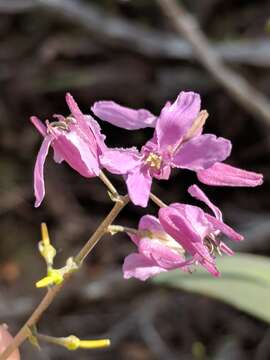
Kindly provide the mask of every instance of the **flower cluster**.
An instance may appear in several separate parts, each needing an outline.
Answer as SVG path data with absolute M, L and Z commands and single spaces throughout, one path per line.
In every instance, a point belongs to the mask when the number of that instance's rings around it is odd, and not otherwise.
M 151 195 L 151 186 L 153 179 L 168 180 L 173 168 L 193 170 L 196 174 L 199 181 L 207 185 L 224 186 L 256 186 L 262 184 L 262 175 L 237 168 L 223 163 L 231 153 L 231 142 L 227 139 L 210 134 L 203 133 L 203 128 L 208 115 L 207 110 L 201 110 L 200 96 L 193 92 L 181 92 L 173 103 L 167 102 L 161 111 L 159 116 L 155 116 L 145 109 L 133 110 L 110 101 L 99 101 L 90 109 L 100 119 L 127 130 L 135 130 L 148 127 L 153 128 L 153 136 L 139 150 L 135 147 L 126 149 L 120 148 L 108 148 L 105 143 L 105 137 L 101 132 L 100 126 L 92 116 L 83 114 L 70 94 L 65 95 L 70 112 L 70 116 L 54 115 L 55 121 L 42 123 L 37 117 L 32 117 L 31 121 L 44 138 L 36 160 L 34 172 L 34 186 L 36 201 L 35 206 L 40 206 L 45 194 L 44 177 L 44 164 L 50 145 L 53 149 L 55 162 L 65 161 L 82 176 L 91 178 L 101 175 L 103 169 L 122 176 L 126 184 L 130 200 L 137 206 L 146 207 Z M 238 242 L 244 238 L 223 222 L 221 211 L 214 205 L 197 185 L 192 185 L 188 190 L 191 196 L 205 203 L 213 214 L 204 211 L 197 206 L 179 203 L 175 203 L 159 208 L 158 217 L 148 215 L 142 216 L 137 230 L 126 230 L 138 251 L 126 257 L 123 267 L 124 278 L 133 277 L 144 280 L 158 273 L 177 268 L 191 272 L 195 264 L 199 264 L 215 276 L 219 275 L 215 262 L 215 255 L 223 253 L 233 255 L 232 250 L 218 238 L 221 233 Z

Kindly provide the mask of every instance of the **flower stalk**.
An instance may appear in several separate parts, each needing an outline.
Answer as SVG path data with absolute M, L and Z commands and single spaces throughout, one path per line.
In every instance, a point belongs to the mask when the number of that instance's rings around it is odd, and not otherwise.
M 72 275 L 74 273 L 70 272 L 66 274 L 65 273 L 63 281 L 59 284 L 52 287 L 48 289 L 46 294 L 41 301 L 32 314 L 17 334 L 14 339 L 10 344 L 0 356 L 0 360 L 7 360 L 10 355 L 28 338 L 29 334 L 29 329 L 36 325 L 42 315 L 47 309 Z M 81 265 L 86 257 L 92 250 L 97 243 L 101 238 L 107 231 L 109 225 L 111 225 L 114 220 L 129 201 L 129 196 L 120 196 L 120 201 L 117 201 L 111 211 L 99 226 L 91 237 L 78 254 L 74 258 L 75 263 L 79 266 Z

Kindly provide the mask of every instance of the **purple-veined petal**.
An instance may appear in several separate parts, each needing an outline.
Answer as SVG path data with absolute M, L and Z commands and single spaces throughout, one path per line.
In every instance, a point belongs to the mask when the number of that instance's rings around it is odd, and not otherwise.
M 142 216 L 139 222 L 138 229 L 139 230 L 145 230 L 150 233 L 152 233 L 151 236 L 155 234 L 165 234 L 165 233 L 159 221 L 155 216 L 146 214 L 148 215 L 146 215 Z M 136 234 L 128 233 L 129 236 L 134 243 L 138 246 L 140 241 L 144 236 L 140 236 Z M 147 234 L 145 237 L 147 238 Z
M 125 258 L 123 266 L 123 270 L 124 278 L 127 279 L 133 277 L 143 281 L 147 280 L 148 278 L 158 274 L 167 270 L 163 268 L 158 266 L 155 262 L 156 261 L 146 258 L 144 255 L 140 254 L 134 253 L 129 255 Z
M 214 276 L 219 276 L 219 273 L 216 267 L 215 261 L 209 252 L 209 251 L 203 242 L 203 238 L 198 234 L 203 232 L 201 231 L 197 232 L 196 224 L 191 223 L 191 217 L 187 218 L 182 211 L 177 211 L 177 204 L 173 204 L 175 205 L 159 209 L 159 219 L 161 224 L 167 233 L 180 243 L 187 252 L 192 256 L 194 261 L 198 262 L 210 272 Z M 199 211 L 195 211 L 192 216 L 197 223 L 199 223 L 198 220 L 201 216 Z M 190 212 L 192 206 L 184 205 L 189 208 L 186 213 Z M 194 209 L 197 207 L 193 207 Z
M 148 230 L 154 233 L 155 232 L 164 232 L 164 231 L 157 217 L 150 215 L 147 214 L 147 215 L 142 216 L 139 222 L 138 229 L 141 230 Z
M 34 191 L 36 200 L 35 203 L 35 207 L 38 207 L 41 203 L 45 195 L 44 174 L 44 165 L 46 158 L 48 154 L 49 148 L 53 140 L 51 136 L 45 136 L 39 151 L 37 157 L 34 169 Z
M 76 120 L 78 117 L 79 121 L 80 121 L 84 115 L 80 109 L 77 103 L 73 97 L 70 93 L 66 93 L 66 101 L 71 113 L 74 117 Z
M 240 241 L 244 239 L 244 237 L 240 234 L 238 233 L 230 227 L 223 222 L 212 216 L 208 214 L 205 214 L 205 215 L 210 223 L 211 223 L 216 230 L 219 230 L 224 234 L 233 240 L 238 241 Z
M 229 186 L 250 187 L 254 187 L 263 184 L 263 175 L 258 173 L 248 171 L 225 164 L 217 162 L 208 169 L 198 171 L 197 174 L 198 179 L 203 183 L 208 185 L 221 186 Z
M 212 203 L 203 191 L 196 185 L 193 185 L 188 188 L 188 190 L 189 194 L 195 198 L 203 202 L 212 210 L 216 217 L 218 219 L 222 221 L 222 213 L 220 209 Z
M 205 212 L 200 208 L 199 207 L 187 204 L 177 203 L 172 203 L 169 207 L 176 210 L 180 213 L 182 217 L 186 219 L 191 229 L 202 239 L 210 232 L 212 228 L 209 223 L 206 217 L 205 216 Z
M 125 176 L 125 180 L 127 185 L 129 197 L 134 204 L 139 206 L 146 207 L 148 203 L 150 192 L 152 182 L 152 178 L 148 172 L 144 171 L 140 168 L 136 168 L 136 169 Z
M 203 237 L 200 235 L 205 233 L 204 229 L 198 229 L 196 225 L 199 224 L 198 217 L 200 217 L 200 212 L 195 212 L 187 218 L 186 215 L 181 212 L 174 206 L 170 206 L 163 208 L 159 209 L 159 219 L 162 226 L 166 232 L 182 245 L 185 250 L 193 257 L 197 252 L 201 257 L 206 258 L 208 262 L 212 262 L 213 260 L 208 250 L 203 243 Z M 191 216 L 194 218 L 194 224 L 192 221 Z
M 95 137 L 96 142 L 98 146 L 98 154 L 100 155 L 104 153 L 107 149 L 107 147 L 105 143 L 106 136 L 101 132 L 101 128 L 98 123 L 93 117 L 89 115 L 85 115 L 85 119 L 88 125 L 92 131 Z
M 104 142 L 105 138 L 101 133 L 100 128 L 96 121 L 89 115 L 84 115 L 81 111 L 78 105 L 74 99 L 71 94 L 67 93 L 66 96 L 66 101 L 71 112 L 76 121 L 76 124 L 70 124 L 70 129 L 76 131 L 78 136 L 79 136 L 88 144 L 90 151 L 92 151 L 93 155 L 97 157 L 105 150 L 105 146 Z
M 35 116 L 32 116 L 30 119 L 33 124 L 39 132 L 41 135 L 45 137 L 47 134 L 47 130 L 46 126 L 42 123 L 40 119 Z
M 127 107 L 122 106 L 112 101 L 97 101 L 91 109 L 95 115 L 101 119 L 121 128 L 129 130 L 134 130 L 142 128 L 151 127 L 155 127 L 157 117 L 152 114 L 148 110 L 142 109 L 135 110 Z
M 118 174 L 122 175 L 133 170 L 140 165 L 141 161 L 138 150 L 135 147 L 127 149 L 121 149 L 119 148 L 109 149 L 100 157 L 100 161 L 103 166 L 110 172 L 114 174 Z
M 176 146 L 181 140 L 191 126 L 193 122 L 199 114 L 200 108 L 201 103 L 199 95 L 193 92 L 181 92 L 178 96 L 176 100 L 173 104 L 166 104 L 162 110 L 160 115 L 157 121 L 156 129 L 158 141 L 160 149 L 164 150 L 168 150 L 168 146 L 170 148 Z
M 221 137 L 217 138 L 215 135 L 209 134 L 205 134 L 193 138 L 187 142 L 182 145 L 174 156 L 172 162 L 175 167 L 184 168 L 192 170 L 197 171 L 208 168 L 218 161 L 222 161 L 226 159 L 230 154 L 231 150 L 231 142 L 226 139 Z
M 195 263 L 200 263 L 200 265 L 204 267 L 209 273 L 216 277 L 218 277 L 220 276 L 220 272 L 218 270 L 216 266 L 215 260 L 213 258 L 212 261 L 210 261 L 207 259 L 197 254 L 195 254 L 194 259 L 193 257 Z
M 58 156 L 61 156 L 69 165 L 83 176 L 86 177 L 91 177 L 98 176 L 100 171 L 100 167 L 98 159 L 94 156 L 90 150 L 88 145 L 82 138 L 78 136 L 76 132 L 71 131 L 59 135 L 52 145 Z
M 183 254 L 180 254 L 174 251 L 169 247 L 160 243 L 158 240 L 153 239 L 143 238 L 139 243 L 139 253 L 141 253 L 147 257 L 154 260 L 157 265 L 163 268 L 168 269 L 173 269 L 178 268 L 187 263 L 184 258 Z

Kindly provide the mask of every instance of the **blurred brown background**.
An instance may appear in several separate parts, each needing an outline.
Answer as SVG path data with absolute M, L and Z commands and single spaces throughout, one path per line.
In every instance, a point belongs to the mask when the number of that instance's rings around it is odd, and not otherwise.
M 103 185 L 96 179 L 83 179 L 67 166 L 54 164 L 50 155 L 45 166 L 46 196 L 41 208 L 33 209 L 32 171 L 41 139 L 29 121 L 29 115 L 36 115 L 43 119 L 50 118 L 55 113 L 68 114 L 64 98 L 65 92 L 70 91 L 86 114 L 95 100 L 110 99 L 134 108 L 145 107 L 157 115 L 165 101 L 174 99 L 180 90 L 192 90 L 201 93 L 203 107 L 210 112 L 205 131 L 232 139 L 233 149 L 229 164 L 264 173 L 266 181 L 262 187 L 254 189 L 207 188 L 207 193 L 223 209 L 226 219 L 247 237 L 240 250 L 270 256 L 269 180 L 270 126 L 238 103 L 212 77 L 200 64 L 186 41 L 175 34 L 172 26 L 155 2 L 145 0 L 55 1 L 0 0 L 0 279 L 0 322 L 8 323 L 13 334 L 17 331 L 42 296 L 43 290 L 35 290 L 34 283 L 45 273 L 45 267 L 38 253 L 37 244 L 40 239 L 40 222 L 46 221 L 58 253 L 57 261 L 60 266 L 66 258 L 76 253 L 112 206 Z M 169 359 L 257 360 L 270 359 L 270 333 L 267 325 L 220 302 L 178 291 L 155 287 L 150 283 L 121 279 L 121 267 L 124 257 L 135 249 L 127 237 L 119 235 L 101 240 L 83 268 L 68 285 L 45 314 L 39 325 L 40 332 L 58 336 L 75 334 L 83 338 L 110 336 L 113 346 L 108 350 L 70 352 L 44 343 L 41 353 L 25 343 L 22 348 L 22 359 L 121 359 L 136 360 Z M 270 15 L 270 1 L 241 0 L 188 0 L 183 2 L 198 20 L 206 34 L 225 61 L 267 96 L 270 96 L 270 36 L 265 27 Z M 198 180 L 189 171 L 179 171 L 167 182 L 154 183 L 154 192 L 166 201 L 191 201 L 186 194 L 187 187 Z M 110 146 L 141 146 L 151 134 L 152 130 L 129 132 L 100 122 Z M 116 222 L 134 227 L 145 210 L 129 205 Z M 114 183 L 124 193 L 125 188 L 120 177 L 114 177 Z M 155 213 L 157 209 L 150 204 L 149 212 Z

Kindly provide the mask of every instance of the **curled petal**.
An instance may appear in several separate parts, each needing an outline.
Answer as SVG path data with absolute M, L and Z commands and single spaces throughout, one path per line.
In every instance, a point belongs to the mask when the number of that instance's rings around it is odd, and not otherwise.
M 45 195 L 44 174 L 44 164 L 52 141 L 52 137 L 50 136 L 46 136 L 43 141 L 39 151 L 37 157 L 34 170 L 34 191 L 36 199 L 35 203 L 35 207 L 38 207 L 41 203 Z
M 196 218 L 201 217 L 200 211 L 196 211 L 188 216 L 183 212 L 184 208 L 178 208 L 182 211 L 177 210 L 177 203 L 168 207 L 159 209 L 159 219 L 165 231 L 181 244 L 186 251 L 192 256 L 192 260 L 199 263 L 208 271 L 214 276 L 219 276 L 219 273 L 216 267 L 215 261 L 204 244 L 203 239 L 200 234 L 204 232 L 202 229 L 198 231 L 196 224 L 201 223 Z M 183 206 L 188 206 L 190 211 L 194 207 L 186 205 Z M 192 216 L 196 222 L 194 225 L 192 222 Z
M 125 174 L 128 172 L 133 170 L 140 165 L 140 159 L 138 150 L 135 147 L 127 149 L 118 149 L 116 148 L 107 150 L 100 158 L 101 164 L 109 171 L 114 174 Z
M 240 241 L 244 239 L 244 237 L 240 234 L 227 225 L 222 221 L 208 214 L 205 214 L 205 215 L 210 223 L 212 224 L 215 229 L 215 230 L 219 230 L 224 234 L 230 238 L 235 241 Z
M 226 139 L 221 137 L 217 138 L 215 135 L 209 134 L 205 134 L 203 135 L 197 136 L 182 145 L 174 156 L 173 161 L 174 166 L 191 170 L 197 171 L 208 168 L 218 161 L 222 161 L 226 159 L 230 154 L 231 150 L 231 142 Z
M 203 183 L 208 185 L 221 186 L 229 186 L 250 187 L 254 187 L 263 184 L 263 175 L 258 173 L 248 171 L 225 164 L 218 162 L 209 168 L 204 170 L 201 170 L 197 172 L 198 179 Z
M 121 128 L 129 130 L 134 130 L 142 128 L 151 127 L 155 127 L 157 117 L 148 111 L 149 110 L 141 109 L 136 110 L 126 107 L 122 106 L 112 101 L 100 101 L 95 103 L 91 109 L 95 115 L 101 119 Z
M 161 244 L 153 239 L 144 238 L 140 241 L 139 246 L 139 252 L 144 255 L 148 258 L 153 259 L 157 265 L 163 268 L 168 269 L 173 269 L 178 268 L 186 264 L 184 256 L 171 249 L 168 246 Z
M 57 140 L 53 142 L 53 147 L 57 155 L 59 155 L 75 170 L 85 177 L 91 177 L 98 176 L 100 169 L 99 161 L 89 149 L 89 145 L 79 136 L 75 132 L 71 131 L 64 134 L 58 135 Z
M 41 135 L 45 137 L 47 134 L 47 130 L 46 126 L 42 123 L 40 119 L 35 116 L 32 116 L 30 119 L 33 124 L 39 132 Z
M 133 253 L 126 257 L 124 261 L 123 268 L 124 278 L 127 279 L 134 277 L 140 280 L 144 281 L 153 276 L 159 273 L 164 272 L 167 270 L 157 265 L 155 261 L 148 258 L 141 254 Z
M 131 200 L 134 204 L 139 206 L 146 207 L 148 203 L 150 192 L 152 182 L 152 178 L 148 172 L 141 171 L 141 170 L 142 169 L 138 168 L 132 172 L 127 174 L 125 177 L 126 182 L 128 190 L 128 193 Z
M 138 229 L 141 230 L 148 230 L 154 233 L 157 232 L 159 233 L 164 231 L 159 221 L 155 216 L 151 215 L 145 215 L 140 219 Z
M 168 149 L 168 147 L 173 147 L 180 142 L 191 126 L 199 114 L 201 101 L 199 95 L 193 92 L 181 92 L 178 96 L 176 100 L 173 104 L 167 103 L 162 110 L 157 122 L 156 129 L 158 141 L 159 145 L 161 149 Z
M 161 208 L 159 211 L 159 219 L 161 224 L 166 232 L 182 245 L 185 250 L 192 256 L 196 254 L 208 262 L 213 263 L 214 261 L 209 252 L 205 245 L 204 247 L 203 240 L 200 234 L 205 232 L 199 230 L 196 225 L 200 223 L 197 218 L 201 216 L 199 212 L 195 212 L 192 216 L 196 222 L 194 225 L 192 222 L 191 216 L 187 217 L 186 214 L 181 213 L 176 207 L 171 205 L 165 208 Z
M 199 200 L 204 202 L 213 212 L 215 214 L 216 218 L 222 221 L 222 213 L 220 209 L 212 203 L 203 191 L 196 185 L 193 185 L 188 188 L 188 193 L 189 191 L 190 195 Z
M 78 105 L 74 99 L 71 94 L 67 93 L 66 96 L 66 101 L 70 110 L 72 114 L 76 120 L 77 124 L 75 125 L 70 124 L 70 128 L 76 130 L 77 134 L 88 144 L 89 148 L 93 154 L 93 155 L 97 156 L 101 154 L 105 149 L 104 141 L 105 139 L 104 135 L 101 134 L 100 128 L 96 121 L 89 115 L 84 115 L 81 111 Z

